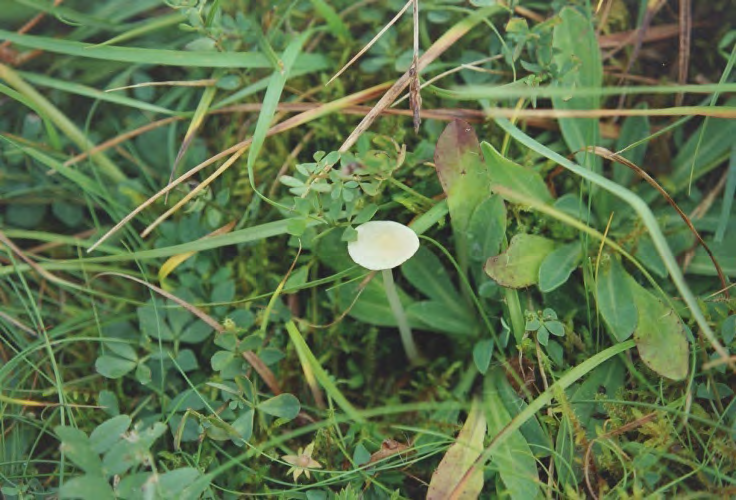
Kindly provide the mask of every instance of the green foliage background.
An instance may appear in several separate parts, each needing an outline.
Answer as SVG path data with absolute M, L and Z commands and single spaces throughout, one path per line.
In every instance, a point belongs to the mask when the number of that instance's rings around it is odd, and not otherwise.
M 736 220 L 731 215 L 736 183 L 734 80 L 736 14 L 729 1 L 684 2 L 693 25 L 686 82 L 678 82 L 678 24 L 686 21 L 676 2 L 635 1 L 420 0 L 419 55 L 450 33 L 465 33 L 421 72 L 424 119 L 417 133 L 405 99 L 384 113 L 348 148 L 341 147 L 373 105 L 413 64 L 411 8 L 357 62 L 331 83 L 326 83 L 404 7 L 404 1 L 73 0 L 0 0 L 0 498 L 230 498 L 248 494 L 289 498 L 419 498 L 453 490 L 467 471 L 470 497 L 610 497 L 728 495 L 734 487 L 736 425 L 733 367 L 722 360 L 734 350 L 736 306 L 726 290 L 736 273 Z M 421 251 L 393 272 L 402 305 L 426 363 L 412 368 L 406 359 L 382 282 L 351 261 L 345 248 L 362 222 L 385 219 L 408 224 L 421 236 Z M 592 154 L 591 145 L 614 151 L 656 179 L 703 237 L 723 271 L 723 277 L 672 205 L 636 171 Z M 317 467 L 295 479 L 294 461 L 310 445 Z M 614 38 L 639 27 L 644 29 L 641 51 Z M 593 111 L 593 116 L 534 116 L 535 110 Z M 170 181 L 205 163 L 204 167 L 149 203 Z M 442 456 L 457 457 L 458 469 L 440 466 Z M 472 441 L 463 449 L 453 446 L 457 434 Z M 647 34 L 670 29 L 672 36 L 651 40 Z M 620 106 L 619 118 L 595 113 Z M 620 79 L 632 57 L 631 78 Z

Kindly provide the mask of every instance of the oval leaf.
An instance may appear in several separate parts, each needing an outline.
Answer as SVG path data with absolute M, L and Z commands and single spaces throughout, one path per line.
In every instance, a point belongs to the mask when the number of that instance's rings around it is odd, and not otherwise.
M 540 265 L 543 261 L 554 249 L 555 243 L 551 240 L 541 236 L 524 234 L 519 234 L 513 237 L 507 250 L 501 254 L 488 259 L 485 266 L 486 273 L 500 285 L 511 288 L 521 288 L 530 286 L 538 282 Z
M 632 292 L 629 286 L 629 280 L 631 279 L 617 260 L 612 258 L 609 266 L 601 266 L 596 285 L 596 292 L 598 308 L 610 332 L 618 342 L 622 342 L 630 337 L 637 325 L 638 315 Z
M 300 404 L 297 398 L 293 395 L 287 393 L 278 395 L 263 402 L 258 405 L 258 410 L 273 416 L 290 420 L 296 417 L 300 410 Z
M 453 120 L 445 129 L 439 138 L 435 150 L 434 160 L 439 179 L 446 194 L 459 261 L 463 269 L 467 269 L 468 257 L 468 247 L 467 232 L 472 214 L 485 198 L 490 196 L 490 185 L 489 172 L 481 156 L 479 141 L 471 125 L 463 120 Z
M 546 257 L 542 263 L 539 270 L 539 287 L 540 291 L 547 293 L 552 291 L 564 284 L 578 265 L 582 256 L 581 245 L 578 241 L 563 246 L 555 250 Z
M 115 496 L 110 485 L 103 475 L 85 475 L 84 476 L 76 477 L 66 480 L 60 489 L 60 498 L 76 498 L 84 500 L 113 500 Z
M 485 374 L 489 367 L 494 348 L 494 342 L 491 338 L 490 339 L 482 340 L 476 343 L 473 350 L 473 357 L 476 367 L 481 374 Z
M 127 415 L 118 415 L 102 423 L 93 430 L 90 436 L 90 442 L 92 447 L 96 453 L 101 454 L 109 450 L 122 436 L 128 429 L 132 422 L 131 418 Z
M 540 492 L 539 487 L 540 481 L 537 469 L 537 463 L 530 446 L 519 429 L 510 434 L 508 438 L 499 445 L 492 456 L 491 468 L 497 471 L 505 487 L 504 495 L 513 500 L 522 500 L 538 498 Z M 494 368 L 486 380 L 484 391 L 484 401 L 488 423 L 488 436 L 492 439 L 502 432 L 511 421 L 511 415 L 507 410 L 500 395 L 506 383 L 505 376 L 502 370 Z
M 674 310 L 669 307 L 630 278 L 629 282 L 634 295 L 634 301 L 639 312 L 638 317 L 638 324 L 633 336 L 640 355 L 645 364 L 662 376 L 677 381 L 685 379 L 688 373 L 689 363 L 689 347 L 683 324 Z
M 560 110 L 569 110 L 596 109 L 600 107 L 600 96 L 575 96 L 574 87 L 598 88 L 602 86 L 603 71 L 595 29 L 589 18 L 573 7 L 565 7 L 560 14 L 561 22 L 555 26 L 553 33 L 553 46 L 556 51 L 554 61 L 562 73 L 559 83 L 562 87 L 571 88 L 569 97 L 554 97 L 552 100 L 554 108 Z M 565 141 L 572 152 L 577 152 L 588 146 L 599 145 L 600 139 L 598 118 L 561 118 L 558 120 Z M 597 156 L 580 151 L 575 157 L 581 164 L 592 166 L 599 172 L 601 162 Z
M 137 366 L 137 362 L 113 356 L 104 355 L 97 358 L 95 365 L 95 367 L 98 373 L 107 378 L 115 379 L 123 376 L 133 370 Z
M 493 195 L 482 202 L 473 213 L 468 229 L 469 256 L 472 261 L 481 262 L 489 256 L 498 254 L 506 231 L 506 209 L 502 197 Z
M 532 170 L 526 168 L 502 156 L 490 143 L 482 142 L 481 147 L 490 175 L 491 185 L 500 185 L 514 192 L 540 201 L 544 203 L 551 203 L 553 199 L 546 186 L 540 174 Z
M 475 335 L 479 328 L 474 316 L 471 312 L 457 312 L 447 309 L 442 302 L 430 301 L 422 301 L 412 304 L 407 310 L 407 315 L 411 318 L 416 318 L 426 325 L 427 329 L 458 335 L 471 336 Z

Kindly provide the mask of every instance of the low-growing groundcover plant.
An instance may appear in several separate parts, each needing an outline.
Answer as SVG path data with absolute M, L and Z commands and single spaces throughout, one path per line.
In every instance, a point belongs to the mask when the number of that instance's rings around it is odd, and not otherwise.
M 736 218 L 731 216 L 736 183 L 735 109 L 736 15 L 730 0 L 496 0 L 280 1 L 206 0 L 54 1 L 0 0 L 0 496 L 4 498 L 426 498 L 728 497 L 736 492 L 735 306 L 730 282 L 736 274 Z M 351 256 L 378 220 L 408 232 L 412 257 L 395 266 L 356 264 Z M 393 241 L 375 234 L 369 244 L 394 252 Z

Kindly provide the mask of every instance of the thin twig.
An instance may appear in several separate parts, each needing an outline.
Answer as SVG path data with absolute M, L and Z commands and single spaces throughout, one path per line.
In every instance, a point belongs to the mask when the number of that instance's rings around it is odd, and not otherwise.
M 413 47 L 413 59 L 410 71 L 410 82 L 409 103 L 413 115 L 414 132 L 418 134 L 421 123 L 421 119 L 420 112 L 422 103 L 421 92 L 421 87 L 418 76 L 419 34 L 419 0 L 414 0 L 413 5 L 413 28 L 414 32 Z
M 485 19 L 482 14 L 489 11 L 479 10 L 472 16 L 458 23 L 451 28 L 431 46 L 419 59 L 417 67 L 417 75 L 425 68 L 459 40 L 472 28 Z M 364 118 L 345 141 L 339 149 L 340 152 L 346 152 L 356 143 L 358 139 L 372 124 L 381 113 L 392 104 L 405 88 L 409 85 L 411 78 L 411 71 L 406 71 L 384 95 L 374 107 Z
M 408 0 L 402 9 L 395 15 L 393 19 L 376 34 L 368 43 L 325 84 L 326 87 L 328 85 L 337 78 L 345 71 L 379 40 L 382 35 L 392 26 L 396 23 L 401 16 L 405 13 L 408 8 L 415 0 Z

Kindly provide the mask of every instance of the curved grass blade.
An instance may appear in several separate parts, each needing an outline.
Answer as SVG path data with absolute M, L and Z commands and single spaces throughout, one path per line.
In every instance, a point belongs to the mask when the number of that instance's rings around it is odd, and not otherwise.
M 668 270 L 674 283 L 692 314 L 702 332 L 716 352 L 723 358 L 729 358 L 729 354 L 719 342 L 699 307 L 697 300 L 685 281 L 684 277 L 649 206 L 638 196 L 629 190 L 598 174 L 582 167 L 568 160 L 530 137 L 507 120 L 502 118 L 495 119 L 498 125 L 522 144 L 579 176 L 597 185 L 623 200 L 630 205 L 639 216 L 650 234 L 657 251 Z M 729 365 L 736 371 L 736 361 L 730 360 Z
M 21 46 L 78 57 L 142 64 L 190 67 L 251 68 L 272 68 L 272 63 L 264 54 L 249 52 L 219 52 L 154 49 L 131 47 L 110 47 L 45 37 L 29 35 L 22 35 L 9 31 L 0 29 L 0 38 Z M 297 66 L 301 68 L 322 64 L 323 56 L 316 54 L 301 54 Z

